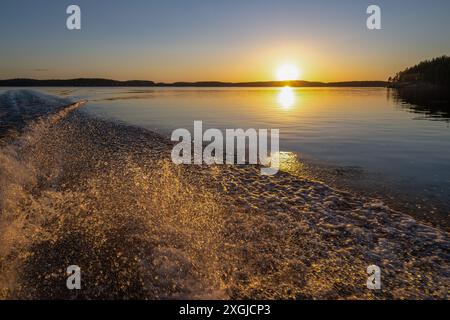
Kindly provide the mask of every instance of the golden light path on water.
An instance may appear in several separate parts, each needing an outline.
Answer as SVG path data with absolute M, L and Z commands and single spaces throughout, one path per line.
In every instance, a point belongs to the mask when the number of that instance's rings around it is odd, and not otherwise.
M 288 86 L 281 88 L 279 94 L 278 92 L 277 101 L 281 108 L 285 109 L 289 109 L 293 107 L 296 103 L 296 99 L 294 89 Z
M 303 171 L 303 163 L 299 160 L 299 155 L 293 152 L 280 151 L 274 156 L 278 157 L 280 170 L 285 171 L 291 173 L 298 173 Z M 280 89 L 277 95 L 277 102 L 280 108 L 284 110 L 290 110 L 297 105 L 297 98 L 295 94 L 295 88 L 287 86 L 280 88 Z
M 292 173 L 297 173 L 303 171 L 304 167 L 304 165 L 300 160 L 299 155 L 293 152 L 280 151 L 278 154 L 280 166 L 280 170 Z

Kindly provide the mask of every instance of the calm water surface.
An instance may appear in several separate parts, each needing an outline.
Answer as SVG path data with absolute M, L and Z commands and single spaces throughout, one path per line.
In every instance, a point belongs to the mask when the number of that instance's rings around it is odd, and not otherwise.
M 176 128 L 185 128 L 192 130 L 194 120 L 202 120 L 205 128 L 280 128 L 280 148 L 283 152 L 285 170 L 323 180 L 337 187 L 379 196 L 394 206 L 413 211 L 417 215 L 434 222 L 438 222 L 448 226 L 450 207 L 450 130 L 449 119 L 441 115 L 403 103 L 393 98 L 392 92 L 383 88 L 159 88 L 39 88 L 47 93 L 90 100 L 85 109 L 94 115 L 120 120 L 168 135 Z

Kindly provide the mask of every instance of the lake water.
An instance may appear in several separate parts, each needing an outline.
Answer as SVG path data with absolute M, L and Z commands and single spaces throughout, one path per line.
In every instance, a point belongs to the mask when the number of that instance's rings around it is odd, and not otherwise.
M 367 195 L 378 196 L 396 208 L 409 211 L 420 218 L 447 226 L 450 209 L 450 121 L 445 115 L 433 113 L 429 110 L 404 103 L 394 98 L 392 92 L 383 88 L 135 88 L 38 88 L 50 94 L 67 97 L 89 99 L 88 103 L 84 109 L 97 116 L 119 120 L 168 135 L 176 128 L 185 128 L 193 130 L 193 120 L 202 120 L 204 128 L 280 128 L 280 148 L 283 153 L 283 168 L 293 173 L 321 180 L 336 187 Z

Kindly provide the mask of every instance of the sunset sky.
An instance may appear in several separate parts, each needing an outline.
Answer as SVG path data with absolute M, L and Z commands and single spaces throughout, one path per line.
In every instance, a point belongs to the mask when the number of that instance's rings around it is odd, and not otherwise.
M 299 68 L 302 79 L 324 81 L 367 80 L 384 80 L 390 75 L 421 60 L 450 53 L 449 28 L 450 1 L 398 1 L 362 1 L 240 0 L 214 1 L 208 0 L 184 1 L 166 0 L 162 1 L 142 0 L 137 1 L 47 0 L 32 1 L 14 0 L 2 0 L 0 6 L 0 79 L 20 77 L 47 78 L 101 77 L 119 79 L 143 79 L 166 82 L 211 80 L 226 81 L 242 81 L 275 80 L 278 66 L 291 63 Z M 70 31 L 66 29 L 66 6 L 77 3 L 82 9 L 82 31 Z M 371 4 L 380 5 L 382 12 L 382 30 L 371 31 L 366 28 L 366 7 Z

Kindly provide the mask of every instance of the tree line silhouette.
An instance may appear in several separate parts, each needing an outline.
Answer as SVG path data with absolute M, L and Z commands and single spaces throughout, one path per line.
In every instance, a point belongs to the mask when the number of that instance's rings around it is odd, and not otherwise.
M 429 60 L 426 60 L 419 63 L 402 71 L 397 73 L 394 77 L 389 77 L 389 82 L 400 83 L 417 82 L 421 82 L 439 86 L 443 86 L 450 87 L 450 57 L 446 55 Z
M 433 119 L 441 118 L 447 121 L 450 119 L 450 57 L 446 55 L 429 60 L 423 61 L 398 73 L 393 77 L 389 77 L 389 87 L 394 88 L 394 96 L 397 100 L 408 103 L 404 105 L 411 111 L 422 114 Z

